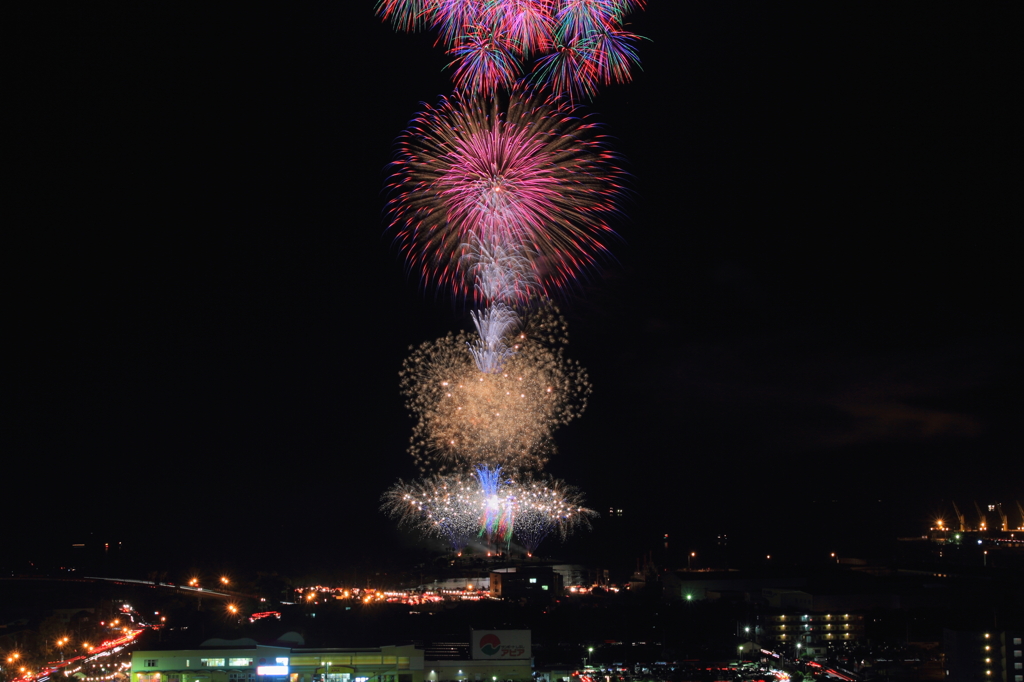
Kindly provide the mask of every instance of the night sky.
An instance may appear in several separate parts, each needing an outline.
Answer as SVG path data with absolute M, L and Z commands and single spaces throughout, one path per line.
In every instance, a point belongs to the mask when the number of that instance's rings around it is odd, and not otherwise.
M 416 475 L 406 448 L 412 425 L 398 391 L 398 371 L 409 346 L 469 325 L 468 308 L 407 272 L 386 231 L 384 185 L 395 139 L 424 102 L 452 91 L 434 35 L 395 34 L 366 1 L 326 3 L 154 3 L 33 9 L 16 20 L 22 40 L 13 57 L 8 198 L 5 237 L 7 359 L 3 364 L 6 546 L 15 554 L 73 542 L 122 541 L 153 561 L 230 556 L 237 560 L 287 554 L 324 562 L 350 561 L 413 544 L 378 511 L 380 493 L 398 478 Z M 788 535 L 828 518 L 837 535 L 871 524 L 879 498 L 900 514 L 878 534 L 922 531 L 941 500 L 1024 502 L 1020 337 L 1021 119 L 1020 8 L 1009 4 L 770 8 L 763 3 L 651 1 L 629 28 L 646 37 L 634 83 L 603 89 L 587 109 L 604 124 L 632 179 L 614 258 L 559 300 L 570 324 L 570 355 L 588 367 L 595 390 L 585 416 L 555 434 L 560 449 L 547 470 L 582 487 L 594 509 L 624 508 L 637 536 L 733 534 Z

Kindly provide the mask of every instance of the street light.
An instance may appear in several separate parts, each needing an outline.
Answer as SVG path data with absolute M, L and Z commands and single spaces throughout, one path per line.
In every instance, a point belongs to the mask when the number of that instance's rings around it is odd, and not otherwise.
M 56 645 L 60 651 L 61 657 L 61 661 L 64 662 L 64 651 L 63 647 L 69 641 L 69 637 L 64 637 L 56 640 Z

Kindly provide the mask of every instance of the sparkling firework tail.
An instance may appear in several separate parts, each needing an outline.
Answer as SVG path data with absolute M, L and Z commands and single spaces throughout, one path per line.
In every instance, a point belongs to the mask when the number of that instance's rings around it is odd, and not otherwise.
M 377 5 L 376 14 L 384 19 L 390 21 L 395 29 L 399 31 L 412 32 L 418 31 L 434 23 L 438 4 L 438 0 L 380 0 Z
M 448 53 L 456 58 L 448 65 L 455 67 L 453 79 L 460 90 L 474 94 L 492 94 L 497 88 L 510 88 L 520 74 L 521 67 L 511 51 L 507 37 L 484 28 L 475 28 L 458 40 Z
M 619 4 L 613 0 L 564 0 L 555 17 L 556 31 L 559 40 L 565 43 L 570 43 L 586 39 L 596 31 L 612 27 L 616 22 L 618 14 Z
M 574 38 L 557 45 L 554 52 L 538 60 L 531 78 L 536 83 L 546 85 L 556 92 L 567 95 L 571 101 L 576 102 L 592 98 L 596 94 L 599 74 L 593 49 L 593 42 L 585 38 Z
M 504 340 L 518 323 L 518 317 L 513 310 L 498 302 L 482 312 L 472 311 L 471 315 L 478 334 L 478 340 L 469 344 L 469 349 L 479 371 L 489 374 L 501 373 L 506 362 L 514 352 Z
M 534 298 L 538 291 L 530 259 L 524 253 L 523 246 L 514 244 L 504 244 L 499 239 L 485 245 L 474 237 L 474 243 L 464 246 L 463 259 L 467 273 L 474 282 L 474 286 L 480 300 L 491 302 L 502 302 L 510 304 Z
M 597 77 L 605 84 L 629 82 L 632 78 L 631 71 L 633 65 L 639 66 L 639 60 L 636 50 L 636 43 L 638 36 L 629 32 L 612 29 L 603 29 L 592 34 L 589 40 L 591 59 Z
M 549 50 L 552 44 L 554 32 L 553 0 L 504 0 L 497 2 L 491 2 L 485 12 L 485 22 L 497 31 L 508 36 L 510 44 L 517 55 L 525 57 Z
M 475 28 L 480 28 L 484 26 L 483 22 L 484 10 L 488 0 L 436 0 L 437 10 L 433 13 L 434 27 L 438 29 L 440 40 L 449 46 L 454 46 L 462 36 L 466 35 Z

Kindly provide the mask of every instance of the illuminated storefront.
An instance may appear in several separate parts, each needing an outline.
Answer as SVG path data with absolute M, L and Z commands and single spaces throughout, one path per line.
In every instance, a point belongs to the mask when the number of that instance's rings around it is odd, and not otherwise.
M 222 648 L 207 647 L 189 650 L 136 651 L 132 653 L 131 682 L 424 682 L 424 665 L 423 652 L 411 646 L 385 646 L 377 648 L 362 648 L 314 649 L 245 644 Z

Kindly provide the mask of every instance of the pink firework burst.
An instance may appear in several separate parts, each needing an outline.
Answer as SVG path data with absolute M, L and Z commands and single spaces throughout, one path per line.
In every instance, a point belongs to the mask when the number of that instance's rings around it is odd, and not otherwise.
M 581 275 L 606 249 L 606 241 L 614 234 L 608 222 L 618 211 L 622 175 L 595 124 L 578 116 L 573 106 L 562 97 L 545 98 L 515 87 L 503 107 L 496 98 L 486 99 L 459 94 L 426 108 L 403 134 L 389 184 L 393 192 L 388 213 L 400 247 L 409 265 L 422 271 L 426 280 L 453 288 L 458 295 L 486 297 L 475 276 L 499 252 L 503 263 L 515 263 L 514 267 L 501 266 L 502 273 L 519 281 L 504 287 L 522 298 L 539 291 L 546 294 Z

